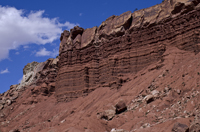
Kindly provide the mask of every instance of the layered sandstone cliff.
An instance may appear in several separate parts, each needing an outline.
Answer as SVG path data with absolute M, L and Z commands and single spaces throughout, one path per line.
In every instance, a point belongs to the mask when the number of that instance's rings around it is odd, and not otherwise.
M 200 9 L 198 0 L 193 1 L 189 0 L 166 0 L 158 5 L 131 13 L 130 11 L 124 13 L 119 16 L 111 16 L 98 27 L 94 27 L 86 30 L 80 27 L 75 27 L 69 31 L 64 31 L 61 36 L 60 40 L 61 40 L 60 46 L 58 68 L 58 75 L 56 83 L 56 94 L 60 100 L 66 100 L 79 97 L 101 86 L 110 86 L 114 84 L 120 86 L 123 81 L 123 77 L 130 73 L 136 73 L 151 64 L 158 61 L 163 61 L 163 54 L 165 51 L 167 46 L 173 46 L 180 49 L 198 53 L 200 49 L 198 44 L 199 40 L 199 19 L 200 15 L 199 11 Z
M 41 63 L 33 62 L 28 64 L 24 67 L 23 74 L 23 78 L 20 84 L 16 85 L 12 85 L 8 91 L 0 95 L 0 131 L 11 132 L 23 131 L 28 132 L 34 132 L 38 131 L 49 132 L 99 132 L 104 131 L 119 132 L 147 132 L 170 131 L 174 132 L 179 131 L 200 131 L 200 93 L 199 84 L 200 76 L 200 56 L 199 52 L 200 34 L 200 0 L 164 0 L 166 1 L 152 7 L 132 12 L 128 11 L 118 16 L 112 16 L 107 19 L 98 27 L 86 29 L 77 26 L 69 31 L 65 30 L 61 35 L 60 40 L 59 58 L 51 59 Z

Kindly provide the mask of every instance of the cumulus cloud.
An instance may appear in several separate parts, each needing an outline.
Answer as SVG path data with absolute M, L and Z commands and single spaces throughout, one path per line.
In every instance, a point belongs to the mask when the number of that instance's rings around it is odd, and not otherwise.
M 8 68 L 7 67 L 5 70 L 1 70 L 0 74 L 10 73 L 9 72 Z
M 37 53 L 36 51 L 36 55 L 37 57 L 42 56 L 47 56 L 56 57 L 58 55 L 59 51 L 60 50 L 55 49 L 52 51 L 47 51 L 46 48 L 44 48 L 40 49 Z
M 17 49 L 18 47 L 22 45 L 26 47 L 29 44 L 43 44 L 52 43 L 52 42 L 60 37 L 60 33 L 62 32 L 62 28 L 64 27 L 69 30 L 69 29 L 73 28 L 76 24 L 70 23 L 71 22 L 60 23 L 57 18 L 48 18 L 43 16 L 44 12 L 43 10 L 41 11 L 34 11 L 36 12 L 31 11 L 29 14 L 25 14 L 24 10 L 19 10 L 13 7 L 4 7 L 0 6 L 0 37 L 1 35 L 0 44 L 1 48 L 0 49 L 0 61 L 9 57 L 9 50 L 13 49 Z
M 29 47 L 30 46 L 26 45 L 22 47 L 25 49 L 28 49 Z

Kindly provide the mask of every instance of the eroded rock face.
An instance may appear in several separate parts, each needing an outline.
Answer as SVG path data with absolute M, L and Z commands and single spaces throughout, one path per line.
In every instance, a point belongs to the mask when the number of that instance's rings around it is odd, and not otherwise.
M 72 29 L 70 33 L 65 30 L 61 36 L 62 39 L 65 33 L 67 37 L 61 41 L 62 47 L 59 54 L 60 61 L 58 63 L 58 80 L 56 83 L 56 93 L 58 97 L 63 99 L 70 98 L 76 98 L 88 93 L 101 86 L 117 85 L 117 80 L 119 80 L 120 76 L 125 76 L 129 73 L 136 73 L 142 69 L 155 62 L 163 60 L 163 55 L 165 52 L 167 46 L 174 46 L 181 50 L 190 51 L 197 54 L 200 50 L 198 43 L 199 39 L 200 30 L 198 27 L 199 23 L 198 19 L 200 16 L 198 9 L 199 1 L 194 1 L 186 0 L 182 1 L 176 0 L 166 0 L 158 5 L 131 13 L 130 11 L 124 13 L 119 16 L 112 16 L 105 20 L 99 27 L 95 27 L 83 30 L 79 26 Z M 77 36 L 75 37 L 69 37 L 71 36 Z M 119 88 L 121 86 L 115 86 Z
M 14 130 L 35 132 L 36 131 L 83 131 L 87 132 L 94 131 L 118 131 L 122 132 L 126 130 L 131 131 L 188 131 L 188 125 L 190 131 L 199 131 L 199 116 L 195 116 L 197 120 L 190 124 L 194 117 L 194 113 L 198 111 L 200 105 L 199 101 L 200 97 L 199 84 L 199 46 L 200 24 L 199 20 L 200 16 L 200 7 L 199 0 L 165 0 L 163 3 L 149 8 L 133 12 L 126 12 L 119 16 L 112 16 L 105 21 L 98 27 L 86 29 L 79 27 L 74 27 L 70 32 L 65 30 L 61 35 L 60 39 L 61 41 L 58 59 L 49 59 L 45 62 L 28 64 L 24 69 L 24 78 L 21 84 L 11 86 L 10 90 L 0 95 L 0 130 L 7 131 Z M 174 124 L 179 121 L 184 124 Z
M 23 72 L 23 76 L 22 80 L 20 84 L 17 88 L 18 89 L 22 88 L 23 87 L 32 83 L 34 78 L 36 74 L 37 65 L 40 63 L 36 62 L 31 62 L 33 63 L 29 63 L 24 67 Z
M 43 82 L 49 83 L 50 82 L 55 82 L 56 77 L 57 73 L 56 74 L 57 68 L 57 66 L 58 58 L 54 59 L 48 59 L 47 61 L 39 63 L 37 62 L 33 62 L 26 65 L 23 70 L 23 78 L 21 82 L 17 87 L 17 89 L 20 89 L 29 85 L 39 85 Z
M 82 48 L 88 46 L 86 45 L 92 44 L 92 43 L 94 40 L 95 35 L 97 27 L 92 27 L 94 28 L 90 28 L 86 29 L 82 36 L 81 41 L 82 39 L 81 46 Z
M 70 35 L 70 32 L 66 30 L 65 29 L 61 35 L 60 39 L 61 43 L 60 41 L 59 53 L 63 51 L 65 49 L 66 45 L 66 43 Z
M 84 29 L 78 26 L 75 26 L 74 28 L 70 30 L 72 40 L 73 39 L 74 40 L 78 34 L 82 35 L 82 34 L 84 30 Z
M 131 28 L 136 28 L 147 27 L 152 25 L 157 24 L 161 21 L 163 20 L 165 21 L 169 21 L 170 19 L 182 14 L 183 14 L 195 9 L 199 2 L 198 0 L 166 0 L 160 4 L 158 4 L 149 8 L 144 9 L 136 11 L 132 13 L 132 19 L 133 19 L 132 23 Z
M 39 63 L 37 62 L 33 62 L 28 64 L 24 67 L 23 72 L 24 73 L 23 78 L 20 84 L 10 86 L 10 90 L 0 95 L 0 110 L 5 110 L 5 112 L 8 108 L 10 106 L 21 96 L 26 89 L 30 89 L 31 90 L 31 94 L 29 96 L 30 99 L 24 102 L 23 104 L 32 104 L 38 102 L 33 98 L 40 95 L 44 96 L 48 96 L 52 95 L 55 91 L 55 83 L 57 75 L 57 64 L 59 59 L 57 58 L 53 59 L 48 59 L 47 61 Z
M 129 11 L 124 13 L 119 16 L 112 16 L 110 17 L 100 25 L 98 29 L 98 33 L 101 40 L 101 37 L 110 38 L 108 37 L 118 36 L 122 36 L 125 32 L 125 30 L 129 28 L 131 24 L 131 18 L 132 20 L 131 11 Z
M 80 49 L 81 47 L 81 40 L 82 38 L 80 34 L 79 33 L 73 41 L 74 46 L 75 44 L 76 49 Z

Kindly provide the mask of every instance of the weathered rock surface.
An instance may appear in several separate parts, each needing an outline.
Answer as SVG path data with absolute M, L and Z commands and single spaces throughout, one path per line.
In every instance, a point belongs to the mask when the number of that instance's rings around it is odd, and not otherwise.
M 76 36 L 80 34 L 81 36 L 83 32 L 84 30 L 84 29 L 78 26 L 75 26 L 74 28 L 70 30 L 71 35 L 70 33 L 72 39 L 74 40 L 76 37 Z
M 21 87 L 31 84 L 33 82 L 35 75 L 36 77 L 37 65 L 40 63 L 34 62 L 28 64 L 24 67 L 23 72 L 23 76 L 22 80 L 20 84 L 17 88 L 18 89 L 23 88 Z
M 56 93 L 59 100 L 70 100 L 84 95 L 85 91 L 90 92 L 97 88 L 110 82 L 116 81 L 121 76 L 125 76 L 129 73 L 136 73 L 142 69 L 155 62 L 163 60 L 163 55 L 165 52 L 167 46 L 173 46 L 186 51 L 191 51 L 197 53 L 199 52 L 199 45 L 195 42 L 199 41 L 198 34 L 199 34 L 198 19 L 197 19 L 200 15 L 197 8 L 196 8 L 200 1 L 193 1 L 187 0 L 183 1 L 173 0 L 166 0 L 158 5 L 131 13 L 130 11 L 124 13 L 119 16 L 111 16 L 98 27 L 94 27 L 83 31 L 80 27 L 76 27 L 69 32 L 65 31 L 62 33 L 61 37 L 62 38 L 59 56 L 60 60 L 58 66 L 59 70 L 58 73 L 58 80 L 56 83 Z M 66 36 L 64 40 L 62 36 Z M 71 37 L 69 36 L 77 36 L 75 37 Z
M 200 110 L 200 82 L 200 69 L 199 65 L 200 59 L 199 49 L 200 39 L 200 0 L 166 0 L 158 5 L 133 12 L 128 11 L 118 16 L 112 16 L 107 19 L 98 27 L 86 29 L 77 26 L 69 31 L 65 31 L 61 34 L 60 41 L 59 57 L 55 59 L 50 59 L 41 63 L 33 62 L 25 66 L 23 78 L 21 83 L 17 85 L 12 85 L 8 91 L 0 95 L 0 131 L 6 132 L 13 131 L 25 131 L 34 132 L 38 131 L 47 132 L 78 131 L 88 132 L 115 131 L 155 132 L 162 131 L 188 131 L 188 125 L 190 131 L 199 131 L 199 118 L 198 114 Z
M 173 129 L 172 127 L 172 132 L 189 132 L 189 127 L 187 125 L 183 124 L 177 122 L 176 124 L 175 122 Z
M 81 44 L 81 48 L 85 47 L 90 44 L 92 44 L 92 43 L 94 40 L 95 35 L 97 27 L 92 27 L 94 28 L 90 28 L 86 29 L 82 36 L 81 40 L 82 40 Z
M 52 95 L 55 91 L 55 83 L 57 75 L 57 66 L 58 58 L 55 59 L 49 59 L 45 62 L 40 63 L 36 62 L 33 62 L 26 65 L 23 70 L 23 78 L 20 84 L 10 86 L 10 90 L 0 95 L 0 110 L 3 110 L 8 111 L 9 105 L 11 108 L 10 107 L 11 111 L 13 109 L 12 104 L 21 99 L 21 97 L 24 91 L 26 91 L 27 87 L 31 92 L 31 93 L 26 99 L 23 103 L 24 104 L 31 104 L 39 102 L 35 100 L 33 96 L 39 95 L 48 96 Z M 5 115 L 3 116 L 8 116 L 8 113 Z

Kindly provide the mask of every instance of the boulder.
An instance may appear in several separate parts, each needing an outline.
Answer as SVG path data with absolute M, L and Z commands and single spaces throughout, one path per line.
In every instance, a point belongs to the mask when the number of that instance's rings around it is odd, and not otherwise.
M 144 97 L 143 101 L 144 101 L 148 104 L 154 101 L 158 98 L 159 98 L 159 92 L 160 91 L 154 90 L 150 92 L 152 93 Z
M 111 120 L 115 115 L 115 110 L 107 110 L 103 113 L 102 118 L 103 118 L 107 120 Z
M 105 110 L 104 112 L 98 113 L 98 118 L 108 120 L 112 120 L 112 119 L 115 115 L 116 111 L 114 107 L 112 108 L 114 109 Z
M 144 101 L 148 104 L 154 101 L 155 100 L 154 95 L 147 95 L 146 97 L 145 95 Z
M 126 104 L 124 100 L 120 100 L 115 106 L 116 110 L 116 114 L 119 114 L 127 110 L 127 108 Z
M 188 132 L 189 130 L 188 126 L 184 124 L 178 123 L 179 122 L 175 123 L 172 129 L 172 132 Z

